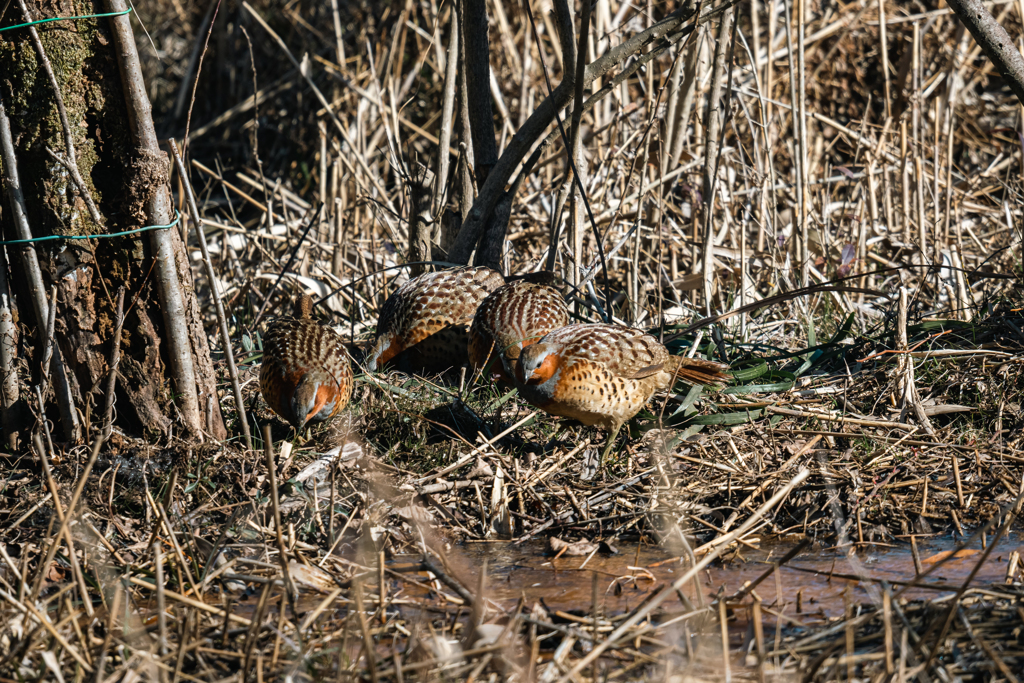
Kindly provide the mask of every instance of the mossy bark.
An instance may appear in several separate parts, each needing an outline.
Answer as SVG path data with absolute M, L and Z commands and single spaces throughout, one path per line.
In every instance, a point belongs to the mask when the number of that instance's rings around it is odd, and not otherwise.
M 6 32 L 0 43 L 0 93 L 10 117 L 15 139 L 18 165 L 33 235 L 86 235 L 129 231 L 145 225 L 144 206 L 154 182 L 167 182 L 167 172 L 147 178 L 131 141 L 120 75 L 106 18 L 55 21 L 35 26 L 61 90 L 80 174 L 104 221 L 98 226 L 90 217 L 80 190 L 51 152 L 66 158 L 65 136 L 51 84 L 26 28 Z M 174 394 L 162 353 L 162 318 L 152 277 L 153 262 L 147 234 L 107 239 L 40 242 L 35 245 L 49 286 L 57 285 L 56 338 L 72 376 L 78 408 L 96 427 L 115 325 L 114 304 L 119 287 L 127 290 L 115 418 L 127 432 L 168 432 L 174 418 Z M 79 16 L 106 12 L 104 3 L 81 0 L 37 0 L 27 3 L 33 20 L 62 16 Z M 38 382 L 41 339 L 28 306 L 20 304 L 20 355 L 27 360 L 27 381 Z M 215 379 L 205 335 L 194 341 L 197 354 L 206 354 L 197 365 L 199 388 L 215 392 Z M 188 312 L 200 319 L 188 267 L 182 274 Z M 16 0 L 4 16 L 3 25 L 22 23 L 24 19 Z M 213 420 L 205 429 L 216 437 L 224 434 L 216 398 Z M 15 237 L 9 211 L 0 214 L 4 240 Z M 11 282 L 17 299 L 19 276 L 14 258 Z M 181 237 L 174 235 L 180 254 L 184 253 Z

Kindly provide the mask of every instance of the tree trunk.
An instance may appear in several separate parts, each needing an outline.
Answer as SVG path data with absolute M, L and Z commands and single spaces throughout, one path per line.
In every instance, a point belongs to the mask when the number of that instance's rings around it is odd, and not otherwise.
M 498 158 L 491 99 L 488 30 L 488 20 L 485 0 L 462 0 L 463 15 L 462 28 L 463 35 L 465 80 L 467 92 L 472 94 L 467 99 L 465 106 L 470 126 L 477 187 L 482 187 Z
M 152 205 L 161 199 L 169 207 L 169 166 L 165 153 L 145 150 L 137 135 L 140 128 L 153 128 L 148 106 L 129 114 L 121 71 L 129 45 L 119 45 L 111 29 L 111 18 L 58 21 L 10 31 L 0 43 L 0 94 L 10 119 L 29 226 L 34 238 L 50 235 L 80 236 L 131 231 L 153 223 Z M 201 429 L 217 439 L 225 436 L 213 368 L 181 234 L 174 228 L 163 231 L 165 268 L 155 262 L 155 232 L 100 239 L 43 241 L 30 245 L 38 255 L 45 287 L 57 286 L 56 341 L 66 364 L 77 411 L 94 432 L 99 429 L 114 328 L 116 292 L 123 286 L 127 293 L 116 394 L 115 421 L 128 433 L 167 433 L 175 422 L 183 422 L 186 433 Z M 161 305 L 156 281 L 159 274 L 174 276 L 194 374 L 192 417 L 180 399 L 190 388 L 176 385 L 169 364 L 165 307 Z M 10 283 L 22 331 L 17 352 L 27 362 L 29 383 L 39 383 L 42 340 L 34 333 L 26 279 L 12 259 Z M 110 11 L 106 5 L 81 0 L 50 0 L 28 3 L 29 18 L 24 17 L 18 2 L 12 2 L 4 20 L 5 25 L 62 16 L 86 15 Z M 45 63 L 38 52 L 40 44 L 56 79 L 68 126 L 65 130 Z M 4 240 L 17 237 L 8 210 L 0 218 Z M 85 187 L 77 186 L 67 160 L 75 164 Z M 99 224 L 91 214 L 90 199 L 98 209 Z M 39 45 L 32 41 L 31 30 L 38 31 Z
M 408 261 L 414 264 L 410 269 L 410 277 L 415 277 L 426 272 L 428 267 L 423 263 L 432 259 L 432 245 L 431 234 L 433 230 L 432 222 L 431 187 L 434 181 L 434 174 L 422 164 L 414 163 L 409 179 L 410 199 L 409 240 Z

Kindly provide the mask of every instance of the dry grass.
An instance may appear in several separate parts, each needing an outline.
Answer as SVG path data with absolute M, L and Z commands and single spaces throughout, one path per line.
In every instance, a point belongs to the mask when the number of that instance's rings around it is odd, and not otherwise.
M 183 681 L 480 679 L 543 680 L 672 676 L 718 679 L 723 671 L 720 615 L 750 623 L 751 637 L 731 632 L 734 675 L 806 680 L 1019 677 L 1020 573 L 1008 573 L 1009 585 L 964 589 L 927 602 L 901 600 L 887 584 L 833 625 L 798 625 L 778 616 L 788 605 L 762 606 L 753 589 L 703 600 L 686 616 L 658 609 L 658 588 L 630 614 L 599 614 L 583 603 L 575 621 L 527 603 L 509 610 L 489 601 L 485 572 L 459 561 L 457 540 L 547 538 L 663 543 L 691 570 L 733 550 L 775 539 L 812 541 L 855 551 L 947 533 L 976 547 L 1014 524 L 1024 478 L 1022 348 L 1019 106 L 945 9 L 888 4 L 883 37 L 877 4 L 812 5 L 787 34 L 785 5 L 742 4 L 714 203 L 701 191 L 715 22 L 675 44 L 649 46 L 653 59 L 583 115 L 584 184 L 598 231 L 578 206 L 559 200 L 568 166 L 557 132 L 519 188 L 501 258 L 507 275 L 539 269 L 547 261 L 552 223 L 561 225 L 554 267 L 570 283 L 596 275 L 574 298 L 579 316 L 595 321 L 595 300 L 620 322 L 661 331 L 672 348 L 729 360 L 737 378 L 725 391 L 662 396 L 635 420 L 606 472 L 595 470 L 604 435 L 560 423 L 473 379 L 360 375 L 349 418 L 299 439 L 289 456 L 279 451 L 292 434 L 262 404 L 254 380 L 260 349 L 257 310 L 278 311 L 301 288 L 325 298 L 320 308 L 357 347 L 371 336 L 380 304 L 408 277 L 409 173 L 416 161 L 435 168 L 451 4 L 295 2 L 209 5 L 162 2 L 138 8 L 153 40 L 140 39 L 160 129 L 180 139 L 190 110 L 188 160 L 218 281 L 194 264 L 201 301 L 216 285 L 227 305 L 256 452 L 245 450 L 227 381 L 222 404 L 233 439 L 227 443 L 143 442 L 115 430 L 73 510 L 66 509 L 90 453 L 35 449 L 33 456 L 8 459 L 0 489 L 0 613 L 0 680 Z M 496 134 L 502 150 L 563 71 L 548 2 L 533 3 L 537 40 L 520 4 L 490 3 Z M 674 7 L 597 0 L 592 53 L 597 57 L 660 19 Z M 329 113 L 268 31 L 275 31 L 331 106 Z M 1016 4 L 1000 3 L 993 10 L 1013 36 L 1022 28 Z M 715 234 L 712 269 L 701 271 L 708 205 Z M 458 211 L 454 180 L 438 206 Z M 748 307 L 699 330 L 691 322 Z M 598 240 L 608 253 L 608 273 L 599 272 Z M 293 252 L 296 265 L 272 287 Z M 217 12 L 206 53 L 206 19 Z M 299 481 L 330 450 L 321 470 Z

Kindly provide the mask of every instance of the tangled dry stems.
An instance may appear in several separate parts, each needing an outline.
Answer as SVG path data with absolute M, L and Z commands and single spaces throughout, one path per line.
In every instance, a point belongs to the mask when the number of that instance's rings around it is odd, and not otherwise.
M 27 680 L 59 671 L 66 680 L 262 680 L 268 677 L 405 679 L 480 676 L 556 680 L 629 614 L 555 615 L 538 606 L 488 602 L 487 587 L 447 543 L 493 537 L 662 542 L 671 553 L 701 555 L 805 467 L 809 478 L 732 546 L 741 550 L 776 537 L 860 550 L 934 533 L 966 538 L 985 523 L 1009 521 L 1022 479 L 1020 370 L 1024 323 L 1012 276 L 1020 273 L 1016 104 L 944 10 L 889 6 L 883 43 L 875 5 L 810 8 L 803 43 L 791 52 L 807 69 L 805 105 L 794 116 L 783 5 L 743 11 L 716 203 L 713 302 L 700 297 L 703 114 L 683 120 L 687 79 L 700 76 L 692 111 L 702 111 L 713 36 L 704 32 L 658 56 L 584 115 L 585 186 L 609 260 L 610 311 L 622 322 L 674 332 L 710 309 L 721 312 L 842 276 L 861 291 L 820 291 L 726 319 L 714 341 L 688 334 L 672 343 L 729 359 L 740 378 L 726 392 L 673 396 L 651 403 L 607 472 L 595 472 L 593 452 L 602 436 L 537 416 L 515 398 L 468 380 L 437 382 L 395 375 L 362 377 L 349 422 L 316 433 L 287 460 L 279 458 L 277 506 L 263 455 L 226 444 L 146 443 L 116 432 L 95 469 L 81 510 L 61 511 L 88 452 L 52 457 L 52 488 L 41 459 L 9 458 L 3 486 L 3 679 Z M 256 310 L 277 310 L 299 288 L 332 295 L 322 308 L 355 345 L 369 337 L 380 303 L 403 281 L 409 217 L 404 180 L 411 159 L 434 159 L 448 9 L 435 3 L 340 6 L 337 42 L 331 5 L 264 4 L 225 10 L 205 59 L 190 129 L 191 170 L 219 275 L 214 284 L 196 267 L 201 298 L 218 286 L 233 313 L 232 332 L 249 381 L 260 356 Z M 1011 586 L 986 586 L 928 601 L 888 600 L 885 586 L 835 623 L 792 624 L 750 593 L 702 603 L 680 622 L 667 610 L 617 643 L 588 675 L 635 679 L 655 669 L 715 677 L 723 667 L 715 618 L 780 621 L 774 646 L 754 636 L 751 669 L 823 680 L 943 670 L 949 676 L 1016 676 L 1021 597 L 1017 574 Z M 496 4 L 491 36 L 499 141 L 503 146 L 545 95 L 543 68 L 557 81 L 562 68 L 547 11 L 539 54 L 522 11 Z M 195 66 L 188 58 L 205 39 L 203 10 L 157 2 L 146 19 L 162 59 L 150 58 L 152 94 L 166 130 L 180 134 Z M 573 221 L 555 192 L 566 178 L 565 152 L 555 142 L 542 156 L 517 197 L 502 259 L 508 274 L 534 269 L 547 257 L 551 220 Z M 599 55 L 658 18 L 613 2 L 599 4 L 594 52 Z M 583 224 L 556 248 L 556 267 L 572 283 L 597 261 L 597 235 Z M 344 141 L 260 24 L 258 13 L 296 54 L 307 53 L 313 76 L 350 138 Z M 930 435 L 904 404 L 899 357 L 912 359 L 919 402 L 933 425 Z M 244 388 L 254 426 L 270 422 L 275 445 L 290 435 L 260 404 L 254 382 Z M 73 554 L 63 544 L 51 565 L 41 566 L 62 514 L 72 514 Z M 902 286 L 912 293 L 904 350 L 894 293 Z M 293 478 L 326 452 L 347 445 L 325 469 L 301 483 Z M 296 247 L 298 265 L 266 303 L 268 288 Z M 298 239 L 318 199 L 328 208 L 306 241 Z M 997 15 L 1012 32 L 1021 28 L 1010 3 Z M 586 289 L 576 297 L 578 314 L 595 319 Z

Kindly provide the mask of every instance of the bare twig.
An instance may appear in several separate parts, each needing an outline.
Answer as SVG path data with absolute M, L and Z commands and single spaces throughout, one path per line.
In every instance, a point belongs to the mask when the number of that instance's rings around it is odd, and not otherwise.
M 28 241 L 33 238 L 28 221 L 28 216 L 18 174 L 16 154 L 10 124 L 2 101 L 0 101 L 0 154 L 3 160 L 4 184 L 12 209 L 14 225 L 19 239 Z M 49 305 L 46 298 L 45 287 L 38 257 L 32 244 L 26 243 L 19 249 L 23 271 L 27 277 L 27 283 L 33 306 L 37 332 L 44 335 L 49 317 Z M 52 357 L 52 374 L 65 437 L 75 443 L 79 438 L 79 422 L 64 364 L 59 349 Z
M 949 7 L 954 10 L 970 31 L 1000 73 L 1004 77 L 1020 103 L 1024 105 L 1024 58 L 1015 46 L 1013 40 L 991 14 L 981 0 L 946 0 Z
M 252 450 L 253 446 L 242 395 L 225 311 L 217 285 L 217 281 L 205 236 L 205 231 L 191 184 L 185 166 L 173 139 L 169 143 L 179 175 L 184 186 L 190 212 L 193 218 L 197 238 L 206 268 L 210 286 L 211 295 L 215 308 L 220 329 L 221 341 L 235 400 L 238 418 L 242 428 L 247 450 Z
M 166 331 L 171 370 L 186 428 L 198 434 L 202 427 L 197 391 L 192 347 L 182 287 L 176 267 L 177 252 L 183 247 L 173 241 L 174 230 L 152 230 L 150 236 L 156 266 L 154 272 Z M 133 32 L 128 15 L 110 17 L 126 99 L 132 138 L 136 151 L 155 174 L 166 173 L 166 156 L 160 151 L 152 118 L 151 108 L 141 70 Z M 152 225 L 165 225 L 170 223 L 173 214 L 169 190 L 165 180 L 147 188 L 149 195 L 146 205 L 146 217 Z M 122 12 L 128 10 L 124 0 L 107 0 L 112 12 Z M 205 425 L 212 432 L 218 431 L 212 425 Z

